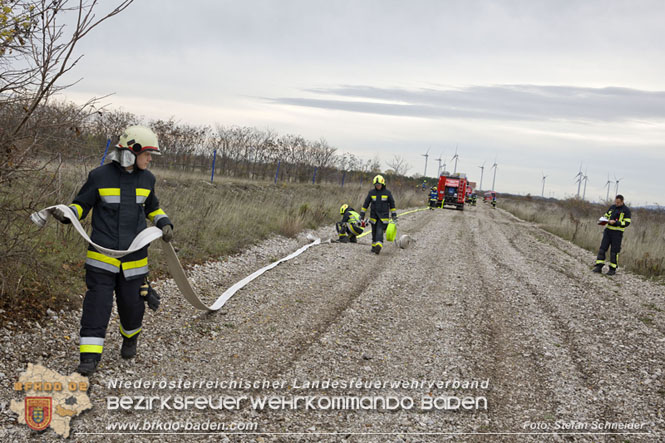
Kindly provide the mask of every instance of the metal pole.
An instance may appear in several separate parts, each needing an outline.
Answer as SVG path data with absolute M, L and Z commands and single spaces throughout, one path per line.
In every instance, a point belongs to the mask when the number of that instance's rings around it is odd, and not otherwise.
M 107 142 L 105 150 L 103 156 L 101 160 L 100 166 L 102 166 L 104 163 L 106 155 L 107 155 L 111 140 L 110 141 L 110 137 L 108 140 L 107 138 Z
M 541 197 L 544 197 L 545 180 L 545 179 L 544 177 L 542 180 L 542 186 Z
M 278 179 L 279 170 L 281 162 L 281 160 L 279 160 L 278 163 L 276 170 L 274 181 L 275 185 L 277 183 Z
M 497 169 L 495 165 L 494 170 L 493 179 L 492 190 L 493 191 L 495 191 L 495 183 L 496 173 L 496 169 Z
M 584 186 L 582 199 L 585 200 L 585 197 L 587 185 L 587 180 L 585 176 L 585 181 L 584 179 L 585 184 Z
M 481 169 L 481 177 L 480 181 L 479 190 L 481 190 L 483 189 L 482 186 L 484 171 L 484 166 L 479 168 Z
M 211 183 L 213 182 L 214 178 L 215 169 L 216 155 L 216 148 L 213 152 L 212 170 L 211 173 L 211 180 L 210 178 Z

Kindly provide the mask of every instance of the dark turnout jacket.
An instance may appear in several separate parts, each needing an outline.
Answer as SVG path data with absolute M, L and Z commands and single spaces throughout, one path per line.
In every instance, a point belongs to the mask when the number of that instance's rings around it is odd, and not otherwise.
M 111 249 L 122 250 L 127 249 L 138 233 L 147 227 L 147 218 L 161 229 L 167 224 L 173 226 L 166 214 L 160 207 L 155 191 L 155 176 L 149 171 L 136 168 L 130 173 L 114 161 L 95 169 L 90 172 L 87 180 L 69 207 L 81 221 L 92 210 L 92 227 L 91 240 L 101 246 Z M 148 273 L 147 247 L 118 259 L 107 256 L 96 251 L 93 247 L 89 246 L 86 259 L 86 268 L 101 271 L 118 273 L 121 269 L 126 279 L 136 278 Z
M 625 204 L 621 206 L 612 205 L 604 215 L 608 220 L 614 220 L 617 222 L 613 225 L 607 224 L 606 229 L 619 231 L 624 232 L 625 228 L 629 226 L 631 222 L 631 211 Z
M 367 210 L 371 204 L 370 221 L 374 222 L 378 220 L 387 223 L 391 216 L 396 217 L 397 213 L 396 212 L 395 202 L 391 192 L 384 187 L 383 185 L 381 191 L 374 188 L 370 190 L 362 206 L 360 215 L 363 219 Z

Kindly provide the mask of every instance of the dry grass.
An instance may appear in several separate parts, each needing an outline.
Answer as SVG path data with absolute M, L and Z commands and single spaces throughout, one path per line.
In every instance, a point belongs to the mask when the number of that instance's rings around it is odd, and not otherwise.
M 209 178 L 199 174 L 152 170 L 157 177 L 156 191 L 162 206 L 174 223 L 175 245 L 180 251 L 180 255 L 185 264 L 198 263 L 232 254 L 275 234 L 292 237 L 305 229 L 333 223 L 339 219 L 339 207 L 346 202 L 358 210 L 370 186 L 346 186 L 272 183 L 216 177 L 214 185 L 209 183 Z M 0 308 L 10 312 L 0 315 L 0 324 L 9 318 L 16 319 L 17 311 L 22 311 L 21 316 L 36 319 L 42 317 L 48 307 L 58 310 L 65 306 L 78 305 L 84 290 L 83 267 L 86 245 L 71 228 L 52 222 L 42 231 L 32 226 L 21 260 L 0 260 L 2 268 L 2 293 L 0 297 Z M 62 170 L 56 192 L 46 198 L 32 183 L 16 184 L 9 192 L 20 192 L 39 207 L 70 202 L 86 178 L 87 172 L 83 167 L 73 167 Z M 421 206 L 424 200 L 423 194 L 409 188 L 393 190 L 399 208 Z M 157 274 L 167 270 L 160 253 L 151 253 L 151 269 Z M 26 212 L 20 223 L 30 223 Z M 89 229 L 90 215 L 83 225 Z
M 562 200 L 547 200 L 522 197 L 507 196 L 501 199 L 500 206 L 522 219 L 536 223 L 544 229 L 595 253 L 598 249 L 602 236 L 603 228 L 597 225 L 597 220 L 607 209 L 608 205 L 593 204 L 576 199 Z M 634 272 L 645 276 L 662 278 L 665 274 L 665 212 L 652 210 L 631 208 L 632 214 L 632 225 L 627 228 L 623 239 L 620 265 Z

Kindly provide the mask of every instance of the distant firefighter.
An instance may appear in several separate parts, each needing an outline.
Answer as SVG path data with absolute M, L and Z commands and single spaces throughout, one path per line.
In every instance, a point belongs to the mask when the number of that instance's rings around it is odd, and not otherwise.
M 382 175 L 376 175 L 373 180 L 374 187 L 370 190 L 361 209 L 360 218 L 364 219 L 367 211 L 371 204 L 370 217 L 369 221 L 372 225 L 372 252 L 378 254 L 382 251 L 384 234 L 388 226 L 391 217 L 394 223 L 397 218 L 397 214 L 394 199 L 391 192 L 386 187 L 386 181 Z
M 430 190 L 429 197 L 429 206 L 430 210 L 434 210 L 434 208 L 436 208 L 438 201 L 438 191 L 436 186 L 432 186 Z
M 629 226 L 631 222 L 631 211 L 624 203 L 624 197 L 621 195 L 616 195 L 615 202 L 599 220 L 598 224 L 606 226 L 603 236 L 595 265 L 592 272 L 598 273 L 602 273 L 603 266 L 607 263 L 605 259 L 607 250 L 610 249 L 610 253 L 609 270 L 607 275 L 615 275 L 618 267 L 618 259 L 621 248 L 622 239 L 625 228 Z

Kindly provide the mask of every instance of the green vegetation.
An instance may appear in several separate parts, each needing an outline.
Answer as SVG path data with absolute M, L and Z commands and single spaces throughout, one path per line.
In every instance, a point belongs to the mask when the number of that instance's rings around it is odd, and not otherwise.
M 592 252 L 597 252 L 602 236 L 603 228 L 597 225 L 597 220 L 607 209 L 608 205 L 594 204 L 577 199 L 558 200 L 511 196 L 503 196 L 499 205 L 523 220 L 536 223 L 544 229 Z M 663 277 L 665 273 L 665 212 L 647 209 L 632 208 L 632 224 L 625 231 L 619 265 L 633 272 L 649 277 Z

